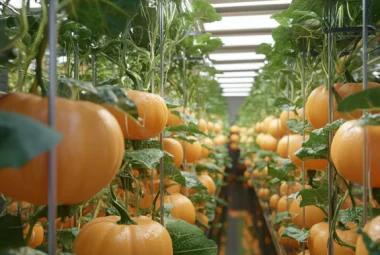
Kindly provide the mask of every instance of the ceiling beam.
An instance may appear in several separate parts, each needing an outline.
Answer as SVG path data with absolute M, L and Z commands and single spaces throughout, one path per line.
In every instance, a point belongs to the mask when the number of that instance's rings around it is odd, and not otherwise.
M 249 60 L 221 60 L 219 61 L 211 60 L 213 64 L 239 64 L 258 63 L 262 63 L 266 60 L 260 59 L 253 59 Z

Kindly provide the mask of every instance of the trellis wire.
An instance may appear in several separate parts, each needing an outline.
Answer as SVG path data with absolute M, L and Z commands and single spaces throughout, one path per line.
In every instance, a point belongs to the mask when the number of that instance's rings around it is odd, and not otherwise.
M 367 89 L 368 79 L 368 50 L 367 46 L 368 40 L 368 26 L 369 22 L 368 19 L 369 13 L 368 6 L 368 0 L 362 0 L 363 8 L 363 32 L 362 36 L 363 62 L 363 91 Z M 362 167 L 363 173 L 363 183 L 364 187 L 363 194 L 363 216 L 362 220 L 363 224 L 366 224 L 368 216 L 368 191 L 369 185 L 368 181 L 367 160 L 367 150 L 366 146 L 367 144 L 366 140 L 367 136 L 367 130 L 365 126 L 363 129 L 363 169 Z M 366 111 L 362 112 L 365 116 Z
M 53 1 L 49 1 L 48 25 L 49 33 L 49 96 L 48 100 L 49 106 L 49 125 L 51 128 L 55 128 L 55 113 L 56 109 L 55 104 L 56 91 L 57 75 L 57 64 L 56 51 L 57 41 L 56 6 L 56 0 L 51 0 Z M 57 189 L 56 156 L 56 152 L 54 147 L 49 151 L 48 164 L 49 173 L 48 176 L 48 236 L 48 248 L 49 254 L 56 254 L 56 226 L 55 222 L 57 210 L 56 206 L 57 204 Z
M 164 61 L 163 51 L 164 51 L 163 43 L 164 39 L 164 24 L 163 1 L 165 0 L 160 0 L 158 3 L 159 24 L 160 58 L 159 70 L 160 74 L 160 96 L 163 97 L 164 95 Z M 164 163 L 163 156 L 160 160 L 160 220 L 162 225 L 164 225 L 164 193 L 163 195 L 164 189 Z M 162 148 L 163 146 L 163 133 L 160 134 L 160 140 Z

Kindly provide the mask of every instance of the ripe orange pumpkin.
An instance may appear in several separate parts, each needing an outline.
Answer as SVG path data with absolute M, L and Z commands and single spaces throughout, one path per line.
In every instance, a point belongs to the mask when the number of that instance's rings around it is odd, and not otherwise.
M 56 149 L 57 167 L 57 202 L 61 204 L 74 204 L 88 200 L 94 196 L 112 180 L 120 166 L 124 151 L 124 139 L 119 125 L 114 117 L 104 108 L 91 102 L 79 101 L 72 101 L 61 98 L 56 98 L 56 128 L 64 137 Z M 48 151 L 36 157 L 17 170 L 10 168 L 0 169 L 0 192 L 17 200 L 24 201 L 39 205 L 48 203 Z M 19 113 L 45 124 L 48 124 L 48 99 L 25 93 L 12 93 L 0 98 L 0 110 Z
M 293 164 L 299 167 L 302 167 L 302 160 L 293 154 L 302 147 L 303 140 L 303 136 L 296 134 L 298 135 L 290 135 L 289 138 L 289 151 L 290 159 L 292 160 Z M 305 169 L 316 170 L 325 170 L 328 164 L 328 161 L 323 159 L 309 159 L 311 160 L 306 160 L 304 161 L 304 165 Z M 305 141 L 308 139 L 309 135 L 305 135 Z
M 328 223 L 324 222 L 321 222 L 314 225 L 310 230 L 310 235 L 308 239 L 308 246 L 311 255 L 322 255 L 328 254 L 328 249 L 327 245 L 328 241 L 329 231 Z M 358 239 L 358 235 L 355 231 L 358 224 L 348 222 L 346 225 L 350 230 L 342 230 L 337 228 L 336 230 L 337 234 L 341 240 L 347 243 L 355 244 L 357 239 Z M 350 248 L 344 246 L 340 246 L 338 243 L 334 242 L 334 254 L 345 255 L 352 255 L 356 253 Z M 360 253 L 361 255 L 365 253 Z
M 164 196 L 164 204 L 172 204 L 173 206 L 171 213 L 174 217 L 186 221 L 191 224 L 194 224 L 196 219 L 196 212 L 194 207 L 191 201 L 185 196 L 179 193 L 178 193 L 173 194 Z M 156 208 L 160 208 L 160 199 L 158 199 L 156 203 Z
M 263 121 L 263 133 L 268 133 L 269 129 L 269 125 L 272 120 L 276 118 L 275 117 L 271 115 L 269 116 L 267 116 Z
M 283 182 L 280 186 L 280 194 L 281 196 L 286 195 L 290 195 L 299 191 L 303 188 L 301 184 L 298 182 L 292 182 L 286 183 L 288 182 Z
M 209 223 L 208 217 L 203 213 L 198 211 L 196 214 L 197 217 L 199 221 L 203 224 L 207 226 Z M 206 228 L 202 226 L 199 227 L 204 231 L 206 231 Z
M 281 237 L 282 232 L 286 229 L 285 226 L 281 226 L 279 230 L 278 231 L 278 235 L 280 238 L 279 242 L 284 246 L 289 248 L 293 248 L 296 249 L 300 248 L 300 245 L 298 241 L 294 239 L 287 237 Z
M 270 207 L 274 209 L 278 208 L 277 207 L 278 202 L 280 198 L 281 197 L 277 194 L 273 194 L 270 198 L 269 203 Z
M 204 119 L 200 119 L 198 123 L 198 125 L 200 129 L 202 132 L 206 132 L 207 130 L 207 123 Z
M 299 116 L 294 113 L 294 111 L 282 111 L 280 115 L 280 118 L 281 128 L 286 131 L 287 129 L 288 131 L 288 128 L 286 122 L 287 120 L 292 119 L 299 119 Z
M 197 138 L 193 136 L 187 136 L 186 138 L 190 140 L 196 140 L 196 141 L 192 143 L 181 140 L 178 140 L 184 150 L 182 151 L 186 152 L 185 159 L 186 157 L 186 162 L 189 163 L 195 162 L 200 156 L 201 154 L 201 147 L 202 147 Z
M 308 98 L 306 102 L 305 109 L 306 118 L 309 122 L 312 127 L 317 128 L 321 128 L 325 126 L 328 122 L 328 90 L 325 85 L 321 85 L 312 91 Z M 333 85 L 335 89 L 342 99 L 352 94 L 362 91 L 362 83 L 338 83 Z M 334 100 L 334 121 L 343 118 L 349 120 L 359 118 L 363 112 L 359 111 L 355 111 L 348 114 L 338 112 L 335 97 Z M 380 84 L 371 82 L 368 83 L 368 88 L 380 87 Z
M 214 126 L 214 132 L 218 134 L 222 132 L 222 128 L 220 124 L 219 123 L 215 123 Z
M 29 237 L 28 246 L 34 248 L 35 248 L 43 243 L 44 237 L 44 230 L 41 224 L 37 223 L 33 226 L 32 234 L 30 238 Z M 28 224 L 27 227 L 23 230 L 24 238 L 26 237 L 30 227 Z
M 280 139 L 285 133 L 286 129 L 283 128 L 281 123 L 280 119 L 276 118 L 270 121 L 268 128 L 268 133 L 274 137 L 278 139 Z
M 240 132 L 240 128 L 236 125 L 234 125 L 230 127 L 230 133 L 233 134 L 239 134 Z
M 364 231 L 373 241 L 378 243 L 380 239 L 380 227 L 379 229 L 380 223 L 380 216 L 377 216 L 366 224 L 363 229 L 363 233 Z M 364 244 L 362 236 L 360 235 L 357 240 L 356 245 L 356 255 L 367 255 L 369 254 L 365 244 Z
M 168 116 L 168 109 L 163 99 L 158 95 L 146 92 L 133 90 L 127 90 L 127 95 L 136 103 L 139 120 L 137 121 L 128 115 L 111 105 L 104 105 L 116 118 L 121 128 L 125 139 L 134 140 L 144 140 L 155 137 L 163 131 L 166 125 Z
M 288 158 L 288 146 L 289 136 L 283 136 L 279 141 L 277 147 L 277 152 L 281 158 Z
M 199 175 L 198 177 L 201 183 L 206 187 L 209 194 L 214 195 L 216 191 L 216 187 L 214 182 L 212 178 L 209 175 L 205 174 L 201 174 L 203 175 Z
M 266 134 L 264 134 L 261 139 L 260 142 L 260 146 L 263 150 L 272 151 L 276 151 L 278 142 L 277 139 L 270 135 Z
M 178 112 L 182 113 L 183 111 L 183 107 L 176 107 L 178 108 L 169 109 L 169 111 L 167 117 L 167 121 L 166 125 L 169 126 L 179 126 L 184 124 L 185 122 L 185 120 L 179 116 L 176 115 L 172 112 Z
M 106 254 L 119 255 L 125 254 L 144 255 L 146 254 L 169 255 L 173 254 L 172 243 L 170 236 L 166 229 L 160 224 L 145 216 L 141 216 L 136 218 L 131 218 L 138 224 L 126 224 L 120 221 L 120 217 L 116 216 L 109 216 L 105 217 L 93 219 L 84 226 L 79 233 L 75 241 L 73 248 L 76 255 L 102 255 Z
M 172 138 L 164 138 L 163 143 L 163 148 L 164 150 L 172 155 L 174 159 L 174 166 L 179 167 L 180 167 L 183 161 L 183 149 L 180 142 Z
M 324 220 L 324 218 L 327 218 L 326 214 L 320 209 L 318 207 L 310 205 L 311 206 L 305 206 L 305 227 L 309 229 L 314 225 Z M 300 200 L 302 200 L 301 196 L 300 195 L 297 199 L 293 199 L 293 200 L 290 205 L 289 210 L 290 215 L 293 222 L 295 224 L 300 228 L 303 228 L 303 208 L 300 207 Z
M 339 174 L 348 180 L 356 183 L 363 184 L 363 132 L 364 128 L 358 126 L 354 127 L 353 125 L 358 121 L 352 120 L 343 124 L 337 131 L 333 139 L 331 147 L 331 158 Z M 367 126 L 366 128 L 367 164 L 370 174 L 371 187 L 380 187 L 380 158 L 377 156 L 380 151 L 380 126 Z

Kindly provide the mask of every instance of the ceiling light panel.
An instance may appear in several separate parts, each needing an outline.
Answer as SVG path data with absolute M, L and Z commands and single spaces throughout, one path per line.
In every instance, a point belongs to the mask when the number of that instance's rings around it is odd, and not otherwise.
M 225 47 L 226 46 L 245 46 L 252 45 L 256 46 L 261 44 L 264 43 L 273 44 L 274 42 L 272 35 L 256 35 L 252 36 L 231 36 L 219 37 L 222 41 Z
M 215 61 L 222 61 L 241 60 L 263 60 L 265 59 L 265 55 L 262 54 L 258 54 L 250 52 L 243 52 L 241 53 L 227 53 L 211 54 L 209 55 L 210 59 L 214 60 Z
M 22 0 L 10 0 L 9 4 L 15 8 L 17 9 L 21 9 L 22 7 Z M 36 3 L 36 1 L 30 1 L 30 8 L 40 8 L 41 6 L 41 4 L 40 3 Z
M 205 30 L 209 32 L 216 31 L 222 31 L 238 29 L 240 30 L 249 29 L 270 28 L 274 28 L 278 26 L 278 24 L 275 20 L 270 18 L 272 15 L 249 15 L 245 16 L 231 16 L 223 17 L 221 21 L 210 23 L 204 24 Z
M 238 93 L 236 92 L 250 92 L 251 90 L 251 88 L 225 88 L 224 87 L 223 92 L 227 93 L 230 92 L 230 93 L 234 92 Z
M 248 71 L 244 72 L 225 72 L 222 74 L 216 74 L 216 77 L 218 78 L 222 78 L 229 77 L 227 78 L 238 77 L 254 77 L 258 75 L 256 72 L 251 71 Z
M 217 64 L 213 66 L 218 70 L 223 71 L 246 70 L 256 70 L 261 68 L 265 64 L 261 63 L 250 63 L 248 64 Z
M 253 83 L 254 79 L 252 78 L 219 78 L 216 80 L 220 83 Z
M 291 0 L 273 0 L 271 1 L 264 1 L 246 2 L 239 2 L 229 3 L 211 4 L 211 5 L 216 8 L 222 8 L 247 6 L 261 6 L 272 5 L 289 4 L 293 1 Z
M 240 84 L 221 84 L 220 87 L 224 89 L 225 88 L 252 88 L 253 85 L 250 83 L 244 83 Z
M 227 97 L 245 97 L 249 96 L 249 92 L 238 92 L 234 93 L 228 92 L 226 93 L 222 93 L 222 96 Z

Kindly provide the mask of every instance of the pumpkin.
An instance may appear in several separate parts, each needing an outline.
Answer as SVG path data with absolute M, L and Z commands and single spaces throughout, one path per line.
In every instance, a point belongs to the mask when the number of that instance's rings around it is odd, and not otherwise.
M 186 141 L 180 140 L 178 140 L 182 146 L 183 150 L 185 153 L 186 154 L 185 157 L 187 163 L 191 163 L 194 162 L 200 157 L 201 153 L 201 145 L 197 138 L 193 136 L 187 136 L 186 138 L 190 140 L 195 140 L 195 142 L 191 143 Z
M 163 148 L 164 150 L 172 155 L 174 160 L 174 166 L 179 167 L 180 167 L 183 161 L 183 157 L 184 157 L 183 153 L 183 149 L 180 142 L 172 138 L 164 138 L 163 141 Z
M 93 219 L 84 226 L 79 233 L 73 245 L 73 250 L 76 255 L 102 255 L 106 254 L 119 255 L 129 254 L 138 255 L 145 255 L 149 254 L 162 255 L 172 255 L 173 251 L 171 237 L 165 228 L 160 224 L 145 216 L 131 218 L 122 206 L 117 203 L 115 195 L 112 193 L 113 199 L 112 203 L 121 216 L 110 216 Z
M 201 174 L 203 175 L 199 175 L 198 177 L 203 186 L 205 186 L 206 187 L 208 192 L 210 195 L 214 195 L 216 191 L 216 186 L 213 180 L 210 176 L 206 174 Z
M 57 204 L 76 204 L 90 199 L 111 182 L 120 166 L 124 151 L 124 139 L 120 128 L 115 118 L 105 109 L 101 106 L 90 102 L 80 101 L 71 101 L 67 99 L 56 98 L 56 128 L 64 137 L 56 148 L 57 184 Z M 0 192 L 14 199 L 40 205 L 48 203 L 48 152 L 44 152 L 34 158 L 18 169 L 8 168 L 0 169 Z M 48 124 L 48 99 L 26 93 L 12 93 L 0 98 L 0 110 L 22 114 L 44 124 Z
M 305 227 L 309 229 L 314 225 L 318 223 L 323 221 L 327 216 L 321 209 L 317 207 L 312 205 L 304 206 L 305 210 Z M 303 227 L 303 209 L 300 205 L 300 200 L 302 200 L 302 196 L 299 196 L 298 199 L 294 199 L 291 203 L 289 208 L 289 212 L 292 219 L 293 223 L 302 229 Z
M 168 113 L 166 125 L 169 126 L 179 126 L 184 124 L 185 123 L 184 119 L 179 116 L 178 116 L 172 112 L 178 112 L 183 113 L 183 107 L 179 107 L 177 108 L 170 109 Z M 205 123 L 205 124 L 207 128 L 207 123 Z
M 206 132 L 207 130 L 207 123 L 204 119 L 200 119 L 198 123 L 199 128 L 202 132 Z
M 321 128 L 325 126 L 328 122 L 328 90 L 326 86 L 322 85 L 312 91 L 307 100 L 305 106 L 305 110 L 306 118 L 310 124 L 314 128 Z M 352 94 L 362 91 L 363 87 L 362 83 L 338 83 L 334 85 L 335 91 L 339 94 L 342 99 Z M 345 114 L 337 111 L 337 103 L 334 97 L 334 120 L 337 120 L 343 118 L 348 120 L 361 118 L 362 111 L 358 110 Z M 368 88 L 380 87 L 378 83 L 368 82 Z
M 171 214 L 176 218 L 181 219 L 189 223 L 194 224 L 196 219 L 196 212 L 194 207 L 190 199 L 183 195 L 179 193 L 175 193 L 173 194 L 164 196 L 164 204 L 172 204 L 173 208 L 172 207 Z M 156 208 L 160 208 L 160 199 L 157 199 L 156 204 Z
M 163 131 L 166 125 L 168 114 L 168 109 L 163 99 L 158 95 L 142 91 L 128 90 L 127 94 L 136 105 L 139 119 L 138 121 L 111 105 L 106 104 L 104 105 L 116 118 L 121 128 L 125 139 L 134 140 L 146 140 L 155 137 Z
M 340 175 L 348 180 L 363 185 L 363 150 L 364 128 L 359 126 L 354 126 L 357 120 L 352 120 L 344 123 L 337 131 L 333 139 L 331 146 L 331 159 Z M 366 154 L 367 162 L 368 172 L 370 175 L 370 182 L 371 187 L 380 187 L 380 158 L 378 157 L 380 150 L 380 126 L 366 126 Z
M 279 242 L 284 246 L 290 248 L 299 249 L 300 247 L 300 245 L 298 241 L 294 239 L 287 237 L 281 237 L 282 232 L 285 230 L 285 226 L 281 226 L 279 230 L 278 231 L 278 235 L 280 239 Z
M 377 216 L 366 224 L 363 229 L 363 233 L 364 231 L 372 241 L 376 243 L 379 243 L 380 237 L 380 216 Z M 356 255 L 368 255 L 369 253 L 365 244 L 363 241 L 363 239 L 362 235 L 360 235 L 357 240 L 356 245 Z
M 29 239 L 28 244 L 29 247 L 35 248 L 43 243 L 44 237 L 44 230 L 41 224 L 37 223 L 33 226 L 33 228 L 32 233 Z M 30 230 L 30 226 L 28 224 L 27 226 L 23 231 L 24 238 L 26 238 L 27 235 L 29 230 Z

